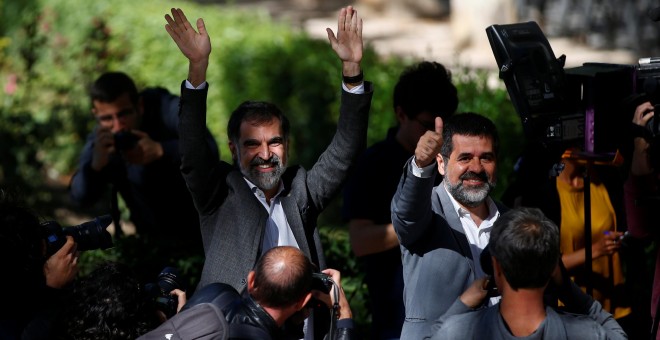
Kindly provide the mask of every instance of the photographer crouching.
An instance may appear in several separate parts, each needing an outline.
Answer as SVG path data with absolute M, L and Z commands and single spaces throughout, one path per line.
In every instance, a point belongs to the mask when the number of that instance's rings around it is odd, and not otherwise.
M 632 130 L 634 148 L 629 176 L 624 186 L 624 199 L 627 215 L 628 231 L 634 238 L 657 240 L 658 233 L 656 213 L 660 197 L 658 188 L 659 180 L 657 169 L 660 154 L 657 149 L 660 136 L 657 133 L 657 117 L 655 117 L 655 107 L 648 101 L 637 106 L 632 119 Z M 660 339 L 658 332 L 658 314 L 660 295 L 660 251 L 656 260 L 652 292 L 651 307 L 651 315 L 653 322 L 651 333 L 651 338 Z
M 240 339 L 301 339 L 303 335 L 298 326 L 308 315 L 310 307 L 316 304 L 324 304 L 331 308 L 331 327 L 327 339 L 353 339 L 353 323 L 351 310 L 340 284 L 340 272 L 333 269 L 327 269 L 315 274 L 314 264 L 298 249 L 290 246 L 278 246 L 270 249 L 260 258 L 255 267 L 247 276 L 247 296 L 242 297 L 232 286 L 222 283 L 210 284 L 199 290 L 190 299 L 179 313 L 158 328 L 140 338 L 140 340 L 161 339 L 167 334 L 176 334 L 171 339 L 184 339 L 197 338 L 203 331 L 205 335 L 214 334 L 219 338 Z M 205 326 L 204 331 L 190 324 L 194 323 Z M 208 328 L 209 323 L 213 324 L 213 329 Z

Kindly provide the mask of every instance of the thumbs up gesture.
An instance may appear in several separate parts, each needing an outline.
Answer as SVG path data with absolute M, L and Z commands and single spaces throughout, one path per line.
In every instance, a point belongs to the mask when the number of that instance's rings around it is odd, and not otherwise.
M 415 161 L 417 166 L 421 168 L 425 167 L 433 163 L 440 152 L 443 144 L 443 122 L 441 117 L 435 117 L 435 127 L 434 131 L 427 131 L 418 141 L 415 151 Z

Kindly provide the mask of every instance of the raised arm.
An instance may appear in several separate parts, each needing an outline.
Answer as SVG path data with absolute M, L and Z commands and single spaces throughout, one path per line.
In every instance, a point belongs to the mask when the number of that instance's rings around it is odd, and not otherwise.
M 349 6 L 339 11 L 337 36 L 331 29 L 327 29 L 328 37 L 333 50 L 341 61 L 345 87 L 352 92 L 342 91 L 340 114 L 337 125 L 337 130 L 330 144 L 309 172 L 306 179 L 311 197 L 318 211 L 322 211 L 336 193 L 347 176 L 349 169 L 366 146 L 366 138 L 368 122 L 368 113 L 370 108 L 372 93 L 371 84 L 362 82 L 360 64 L 362 57 L 362 21 L 353 7 Z
M 345 78 L 354 78 L 357 80 L 345 83 L 349 89 L 362 84 L 363 80 L 359 76 L 361 73 L 360 63 L 363 55 L 363 41 L 362 36 L 363 20 L 357 15 L 357 11 L 351 6 L 341 9 L 338 18 L 337 37 L 329 27 L 326 30 L 330 42 L 333 49 L 342 62 L 342 71 Z
M 211 45 L 209 36 L 206 30 L 204 22 L 202 18 L 197 19 L 197 31 L 195 31 L 181 9 L 171 8 L 172 16 L 166 13 L 165 18 L 167 22 L 165 29 L 172 38 L 186 58 L 189 60 L 189 66 L 188 81 L 196 88 L 206 80 L 206 72 L 208 67 L 209 57 L 211 50 Z
M 438 116 L 435 121 L 435 131 L 427 131 L 420 139 L 417 144 L 414 158 L 406 165 L 403 175 L 391 204 L 392 222 L 400 243 L 407 247 L 418 240 L 429 226 L 432 218 L 431 194 L 435 177 L 437 170 L 432 165 L 436 164 L 443 144 L 442 134 L 443 128 L 443 120 Z
M 178 131 L 179 135 L 179 147 L 181 159 L 181 171 L 199 213 L 206 214 L 217 207 L 220 200 L 224 199 L 226 191 L 224 178 L 231 169 L 229 164 L 218 161 L 218 154 L 217 147 L 206 129 L 206 103 L 208 88 L 206 81 L 206 75 L 211 49 L 210 37 L 201 18 L 197 20 L 197 32 L 190 24 L 182 10 L 178 9 L 172 9 L 172 16 L 166 15 L 167 24 L 165 28 L 180 50 L 189 62 L 188 80 L 189 84 L 182 84 L 179 111 Z

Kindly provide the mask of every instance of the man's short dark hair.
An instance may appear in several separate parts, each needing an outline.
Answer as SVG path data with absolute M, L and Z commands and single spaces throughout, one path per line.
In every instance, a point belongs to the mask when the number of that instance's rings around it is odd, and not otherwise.
M 453 136 L 456 135 L 471 136 L 488 137 L 492 139 L 493 150 L 496 156 L 498 154 L 499 146 L 499 139 L 496 127 L 490 119 L 478 114 L 470 112 L 463 113 L 454 115 L 444 122 L 443 129 L 443 144 L 441 150 L 441 155 L 446 158 L 450 156 L 453 151 Z
M 269 122 L 276 118 L 280 121 L 280 127 L 284 140 L 287 141 L 289 136 L 290 126 L 288 119 L 277 106 L 271 103 L 260 101 L 245 101 L 236 108 L 232 113 L 227 126 L 227 132 L 229 140 L 237 144 L 240 137 L 240 127 L 243 121 L 252 122 L 259 124 L 264 124 Z
M 490 236 L 489 247 L 491 255 L 496 258 L 500 265 L 507 281 L 513 289 L 526 288 L 541 288 L 548 282 L 560 259 L 559 236 L 559 228 L 537 208 L 519 208 L 510 210 L 499 217 L 494 224 Z
M 123 94 L 128 93 L 133 104 L 137 106 L 139 95 L 135 83 L 128 75 L 122 72 L 108 72 L 101 75 L 92 85 L 90 89 L 90 97 L 92 101 L 98 101 L 107 103 L 115 101 Z
M 251 293 L 254 299 L 261 304 L 268 307 L 277 308 L 287 307 L 300 300 L 311 291 L 312 277 L 314 270 L 314 266 L 311 262 L 299 249 L 288 246 L 281 246 L 272 248 L 263 255 L 257 263 L 254 270 L 255 274 L 255 290 Z
M 436 62 L 431 62 L 425 61 L 409 67 L 402 74 L 394 88 L 393 99 L 393 104 L 395 111 L 398 106 L 402 108 L 408 118 L 413 119 L 423 112 L 428 112 L 436 117 L 441 117 L 445 119 L 454 113 L 458 105 L 458 101 L 457 90 L 451 81 L 451 74 L 443 65 Z

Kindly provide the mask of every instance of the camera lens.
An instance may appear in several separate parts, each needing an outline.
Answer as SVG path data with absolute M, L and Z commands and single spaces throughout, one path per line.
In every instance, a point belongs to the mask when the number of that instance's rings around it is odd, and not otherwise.
M 179 269 L 172 267 L 165 267 L 161 272 L 158 277 L 158 284 L 163 292 L 169 294 L 172 290 L 176 289 L 180 289 L 184 290 L 180 281 L 179 282 L 180 274 Z
M 95 218 L 94 220 L 75 226 L 64 229 L 64 233 L 73 237 L 77 244 L 77 249 L 81 251 L 96 249 L 106 249 L 113 246 L 112 237 L 106 229 L 112 220 L 109 214 Z

